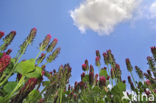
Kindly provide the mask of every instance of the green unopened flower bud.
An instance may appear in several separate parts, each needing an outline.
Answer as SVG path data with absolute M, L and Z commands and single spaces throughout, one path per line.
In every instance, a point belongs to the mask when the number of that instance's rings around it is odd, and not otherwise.
M 49 63 L 53 61 L 54 59 L 55 61 L 55 59 L 58 55 L 59 54 L 61 49 L 60 48 L 56 48 L 58 49 L 54 49 L 56 50 L 50 55 L 49 56 L 47 59 L 47 63 L 48 61 Z
M 49 43 L 51 38 L 51 36 L 52 35 L 48 34 L 40 45 L 40 50 L 43 51 L 45 50 Z
M 108 60 L 108 61 L 111 65 L 114 69 L 115 68 L 115 64 L 116 64 L 114 57 L 114 56 L 111 52 L 111 50 L 107 50 Z
M 47 49 L 47 52 L 51 52 L 54 48 L 56 45 L 58 41 L 56 38 L 50 43 L 50 44 Z
M 7 50 L 6 49 L 12 41 L 14 38 L 16 34 L 16 31 L 12 31 L 3 39 L 4 43 L 0 48 L 0 50 L 5 51 L 3 50 Z
M 121 72 L 119 64 L 116 64 L 115 71 L 115 77 L 119 79 L 120 81 L 121 79 Z

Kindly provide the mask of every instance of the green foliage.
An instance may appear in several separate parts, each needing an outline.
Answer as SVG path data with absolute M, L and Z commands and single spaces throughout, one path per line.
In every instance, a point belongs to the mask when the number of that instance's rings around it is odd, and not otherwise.
M 21 73 L 19 74 L 25 75 L 29 73 L 34 71 L 35 69 L 35 60 L 34 59 L 30 59 L 30 60 L 23 61 L 17 64 L 16 68 L 16 72 Z

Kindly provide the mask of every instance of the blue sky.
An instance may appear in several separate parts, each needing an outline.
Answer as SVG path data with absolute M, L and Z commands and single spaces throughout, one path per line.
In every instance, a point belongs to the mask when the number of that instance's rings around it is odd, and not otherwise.
M 13 53 L 10 55 L 15 56 L 20 45 L 29 33 L 31 28 L 36 27 L 38 31 L 37 30 L 37 35 L 34 41 L 32 46 L 29 47 L 26 53 L 21 59 L 29 59 L 35 57 L 39 51 L 39 44 L 48 33 L 52 34 L 52 38 L 58 38 L 58 44 L 57 46 L 61 47 L 61 52 L 57 59 L 52 63 L 47 65 L 47 68 L 49 71 L 55 68 L 57 69 L 61 64 L 70 63 L 72 70 L 72 75 L 71 82 L 72 84 L 75 80 L 80 81 L 80 75 L 82 71 L 81 65 L 83 64 L 85 59 L 88 59 L 90 64 L 95 64 L 95 51 L 100 49 L 101 55 L 105 50 L 111 49 L 116 59 L 117 63 L 119 63 L 121 67 L 122 71 L 122 76 L 126 79 L 128 74 L 125 63 L 125 58 L 129 57 L 131 61 L 133 66 L 138 65 L 144 71 L 148 68 L 146 58 L 147 56 L 151 55 L 150 51 L 150 47 L 156 45 L 156 29 L 154 23 L 155 18 L 150 18 L 145 11 L 148 11 L 148 6 L 152 5 L 154 0 L 148 2 L 143 0 L 141 5 L 145 7 L 142 12 L 141 10 L 142 15 L 138 14 L 137 10 L 133 10 L 136 16 L 128 20 L 123 21 L 112 27 L 113 31 L 109 32 L 106 36 L 105 28 L 101 35 L 103 36 L 99 35 L 98 29 L 97 31 L 92 28 L 87 28 L 85 33 L 82 33 L 78 28 L 78 26 L 75 26 L 72 18 L 70 15 L 70 10 L 74 11 L 75 8 L 79 8 L 80 3 L 83 4 L 82 0 L 22 0 L 0 0 L 0 30 L 8 34 L 12 30 L 18 31 L 13 43 L 8 47 L 13 49 Z M 103 62 L 101 66 L 105 66 Z

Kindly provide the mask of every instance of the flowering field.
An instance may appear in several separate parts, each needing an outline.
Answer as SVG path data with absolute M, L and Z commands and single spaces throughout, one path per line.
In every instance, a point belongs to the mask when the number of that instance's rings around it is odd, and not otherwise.
M 51 36 L 49 33 L 39 45 L 40 52 L 38 54 L 35 58 L 31 58 L 27 60 L 21 60 L 22 54 L 23 56 L 27 48 L 33 41 L 36 35 L 37 29 L 33 28 L 28 36 L 22 44 L 21 44 L 17 54 L 13 57 L 9 56 L 12 50 L 7 48 L 13 40 L 16 35 L 16 31 L 11 31 L 9 34 L 4 36 L 4 32 L 0 32 L 0 39 L 4 38 L 3 39 L 3 43 L 0 47 L 0 103 L 127 103 L 131 102 L 131 103 L 135 102 L 144 103 L 152 103 L 156 102 L 156 69 L 155 65 L 156 61 L 156 47 L 151 47 L 151 52 L 153 56 L 152 57 L 148 56 L 147 61 L 149 68 L 145 73 L 137 66 L 132 66 L 130 60 L 127 58 L 125 61 L 127 68 L 131 75 L 126 78 L 122 78 L 121 75 L 122 72 L 118 63 L 116 63 L 114 56 L 110 50 L 108 50 L 101 55 L 97 49 L 96 52 L 96 56 L 95 61 L 96 67 L 94 67 L 86 59 L 82 65 L 82 70 L 84 71 L 81 75 L 81 81 L 76 81 L 74 85 L 70 85 L 69 81 L 71 74 L 72 69 L 69 64 L 61 65 L 58 67 L 58 71 L 54 70 L 52 72 L 48 72 L 46 68 L 46 64 L 53 62 L 59 54 L 61 49 L 56 46 L 58 41 L 56 38 L 51 41 Z M 136 80 L 132 72 L 135 70 L 140 80 Z M 9 78 L 14 75 L 17 77 L 12 81 L 8 81 Z M 127 92 L 127 87 L 130 83 L 130 88 L 133 93 Z M 97 74 L 94 73 L 94 68 L 98 69 L 99 73 Z M 44 59 L 47 63 L 41 63 Z M 105 64 L 105 67 L 102 67 L 101 64 Z M 44 80 L 43 76 L 49 79 Z

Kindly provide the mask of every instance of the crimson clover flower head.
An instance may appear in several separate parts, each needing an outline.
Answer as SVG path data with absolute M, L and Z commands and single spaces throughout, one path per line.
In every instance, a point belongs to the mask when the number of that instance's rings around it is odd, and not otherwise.
M 82 70 L 85 71 L 87 70 L 87 68 L 86 64 L 82 64 Z
M 93 65 L 90 65 L 90 72 L 94 72 L 94 70 Z
M 99 56 L 96 56 L 95 62 L 96 66 L 100 66 L 101 64 L 100 65 L 100 60 Z
M 97 75 L 96 73 L 95 78 L 98 78 L 98 74 Z
M 7 36 L 5 36 L 4 40 L 3 38 L 4 43 L 1 47 L 1 49 L 0 47 L 1 51 L 3 51 L 7 49 L 7 48 L 14 38 L 16 34 L 16 32 L 15 31 L 11 31 Z
M 14 35 L 16 35 L 16 31 L 12 31 L 10 32 Z
M 90 70 L 89 69 L 89 64 L 87 58 L 85 61 L 86 67 L 86 71 Z
M 51 35 L 49 34 L 47 34 L 47 35 L 44 39 L 42 43 L 40 45 L 40 50 L 42 51 L 46 50 L 45 49 L 48 45 L 51 39 Z
M 56 39 L 55 37 L 54 40 L 49 44 L 47 48 L 47 52 L 52 52 L 56 45 L 58 41 L 57 37 Z
M 108 55 L 105 51 L 103 54 L 104 61 L 107 66 L 109 62 L 108 61 Z
M 149 66 L 149 67 L 152 71 L 156 71 L 155 64 L 152 58 L 153 57 L 148 56 L 147 59 Z
M 106 78 L 103 76 L 102 75 L 99 79 L 99 84 L 101 87 L 106 85 Z
M 136 73 L 137 73 L 140 79 L 143 79 L 143 73 L 141 69 L 137 66 L 135 66 Z
M 151 51 L 155 60 L 156 60 L 156 47 L 154 45 L 152 48 L 151 46 Z
M 90 85 L 92 85 L 94 81 L 94 72 L 89 72 L 89 81 Z
M 5 53 L 3 53 L 2 57 L 0 59 L 0 72 L 3 72 L 9 64 L 11 60 L 11 57 Z
M 85 83 L 82 81 L 81 81 L 78 83 L 81 89 L 84 89 L 85 87 Z
M 61 49 L 62 48 L 56 48 L 52 54 L 48 56 L 47 61 L 49 63 L 50 63 L 54 60 L 55 60 L 59 53 L 60 53 Z
M 107 76 L 107 80 L 111 79 L 110 78 L 110 76 Z
M 133 69 L 131 64 L 129 58 L 126 58 L 126 65 L 129 72 L 132 72 Z
M 99 50 L 96 50 L 96 57 L 97 55 L 100 59 L 100 56 L 101 58 Z
M 147 86 L 148 84 L 148 86 L 152 84 L 151 83 L 150 80 L 146 80 L 145 82 Z
M 45 53 L 43 53 L 42 52 L 41 57 L 45 56 Z
M 0 40 L 4 35 L 5 33 L 1 31 L 0 32 Z
M 41 74 L 43 75 L 41 76 L 44 76 L 45 72 L 43 69 Z
M 81 75 L 81 79 L 82 81 L 85 76 L 85 73 L 84 71 Z
M 37 31 L 37 28 L 35 26 L 33 29 L 32 27 L 32 31 Z

